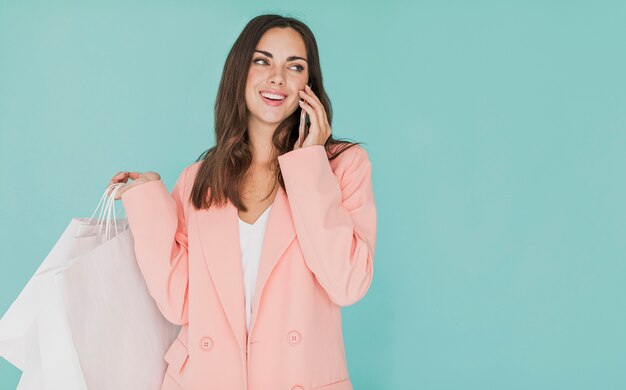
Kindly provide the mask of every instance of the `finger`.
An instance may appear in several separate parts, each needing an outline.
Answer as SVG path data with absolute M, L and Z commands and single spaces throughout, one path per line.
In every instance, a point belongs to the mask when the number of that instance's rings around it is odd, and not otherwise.
M 305 87 L 305 92 L 315 100 L 321 105 L 322 105 L 321 101 L 313 91 L 307 84 Z
M 138 179 L 141 175 L 141 173 L 137 172 L 129 172 L 129 177 L 133 180 L 134 180 Z
M 325 108 L 324 107 L 317 97 L 309 95 L 310 99 L 309 103 L 314 109 L 317 116 L 319 120 L 318 123 L 321 132 L 326 127 L 322 125 L 324 125 L 327 123 L 326 118 Z
M 315 111 L 312 106 L 311 106 L 306 102 L 300 102 L 300 106 L 309 114 L 310 122 L 311 120 L 311 125 L 309 128 L 309 136 L 317 137 L 317 132 L 318 134 L 320 130 L 318 121 L 319 121 Z
M 301 98 L 305 99 L 305 101 L 315 108 L 318 109 L 322 106 L 320 101 L 315 96 L 310 94 L 305 91 L 300 91 L 300 94 L 299 92 Z
M 318 118 L 318 123 L 319 125 L 325 124 L 326 122 L 325 116 L 326 116 L 324 107 L 323 106 L 320 101 L 315 98 L 309 94 L 303 93 L 305 94 L 301 94 L 305 99 L 305 100 L 314 110 Z M 321 125 L 320 130 L 322 129 Z
M 301 108 L 300 122 L 299 131 L 299 135 L 298 139 L 297 144 L 299 147 L 301 145 L 301 141 L 304 139 L 304 135 L 306 123 L 306 116 L 307 114 L 305 110 Z
M 316 114 L 318 115 L 319 123 L 318 121 L 320 135 L 329 135 L 330 133 L 330 127 L 324 106 L 320 103 L 315 107 L 316 109 Z
M 126 173 L 122 172 L 117 174 L 111 179 L 109 185 L 120 182 L 125 182 L 127 179 Z
M 120 182 L 124 182 L 125 180 L 122 178 L 121 177 L 119 178 L 113 177 L 115 178 L 111 179 L 107 186 L 111 186 L 112 185 Z
M 295 143 L 294 144 L 293 148 L 294 150 L 299 148 L 301 146 L 302 140 L 302 136 L 298 136 L 298 137 Z
M 305 85 L 305 93 L 314 100 L 318 104 L 313 104 L 313 105 L 320 120 L 320 124 L 322 124 L 325 126 L 320 126 L 320 131 L 326 130 L 330 134 L 330 127 L 324 106 L 321 101 L 313 91 L 309 85 Z

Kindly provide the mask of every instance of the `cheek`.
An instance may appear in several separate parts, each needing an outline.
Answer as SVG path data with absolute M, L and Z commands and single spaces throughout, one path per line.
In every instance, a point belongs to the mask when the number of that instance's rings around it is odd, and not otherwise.
M 254 68 L 255 67 L 251 67 L 248 73 L 247 80 L 248 83 L 254 84 L 258 84 L 262 80 L 264 76 L 263 75 L 259 70 Z
M 246 91 L 248 91 L 255 88 L 255 76 L 253 72 L 251 71 L 249 71 L 247 76 L 246 83 Z
M 258 84 L 258 82 L 256 82 L 254 78 L 249 75 L 246 82 L 246 93 L 245 91 L 246 98 L 249 102 L 249 100 L 254 98 Z

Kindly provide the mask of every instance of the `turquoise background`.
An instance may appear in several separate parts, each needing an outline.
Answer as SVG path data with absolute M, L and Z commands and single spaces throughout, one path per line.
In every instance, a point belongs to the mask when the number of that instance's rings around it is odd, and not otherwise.
M 333 135 L 362 141 L 371 158 L 379 219 L 374 283 L 362 301 L 343 310 L 345 342 L 350 375 L 356 389 L 626 389 L 626 183 L 623 176 L 626 163 L 626 4 L 622 1 L 435 1 L 349 2 L 237 1 L 214 3 L 203 1 L 81 2 L 0 0 L 0 89 L 1 233 L 0 312 L 5 312 L 74 216 L 90 217 L 112 175 L 119 170 L 159 171 L 170 191 L 179 172 L 213 143 L 213 105 L 226 54 L 248 20 L 261 13 L 275 12 L 300 18 L 317 34 L 326 86 L 335 110 Z M 0 358 L 0 388 L 15 388 L 21 372 Z

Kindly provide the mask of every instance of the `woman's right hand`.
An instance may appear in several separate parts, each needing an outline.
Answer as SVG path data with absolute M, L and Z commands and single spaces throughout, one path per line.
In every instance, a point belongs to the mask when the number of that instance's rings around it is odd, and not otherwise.
M 156 172 L 146 172 L 142 173 L 138 172 L 127 172 L 119 172 L 113 176 L 107 187 L 113 184 L 118 183 L 127 183 L 123 186 L 120 187 L 116 193 L 115 200 L 117 200 L 121 198 L 122 193 L 138 185 L 154 180 L 160 180 L 160 175 Z M 129 177 L 133 181 L 129 183 L 128 182 Z

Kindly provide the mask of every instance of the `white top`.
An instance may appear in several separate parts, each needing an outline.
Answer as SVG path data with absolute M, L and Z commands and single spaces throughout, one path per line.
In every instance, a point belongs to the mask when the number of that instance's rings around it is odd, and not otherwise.
M 271 204 L 253 224 L 249 224 L 238 218 L 239 222 L 239 227 L 240 247 L 242 255 L 242 259 L 243 276 L 245 293 L 246 321 L 247 330 L 249 331 L 251 312 L 251 306 L 255 291 L 263 239 L 268 217 L 272 204 Z

